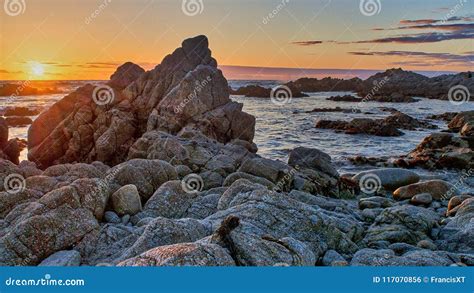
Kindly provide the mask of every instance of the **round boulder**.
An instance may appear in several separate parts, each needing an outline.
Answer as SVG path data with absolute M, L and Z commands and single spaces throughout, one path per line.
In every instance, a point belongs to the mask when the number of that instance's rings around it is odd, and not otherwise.
M 115 192 L 112 196 L 112 205 L 114 210 L 117 214 L 121 216 L 126 215 L 134 215 L 141 211 L 142 207 L 139 193 L 135 185 L 130 184 L 122 187 Z

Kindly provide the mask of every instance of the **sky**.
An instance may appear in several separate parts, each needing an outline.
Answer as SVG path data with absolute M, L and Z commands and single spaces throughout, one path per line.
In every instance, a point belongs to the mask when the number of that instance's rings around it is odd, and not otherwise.
M 164 57 L 180 45 L 183 39 L 201 34 L 208 35 L 211 51 L 229 80 L 234 77 L 245 78 L 247 73 L 239 72 L 240 66 L 252 66 L 259 74 L 261 67 L 312 69 L 383 70 L 395 67 L 417 71 L 466 71 L 473 68 L 474 52 L 474 0 L 266 0 L 27 0 L 3 0 L 4 4 L 0 13 L 0 80 L 42 79 L 47 80 L 91 80 L 108 79 L 118 65 L 130 60 L 148 70 L 159 64 Z

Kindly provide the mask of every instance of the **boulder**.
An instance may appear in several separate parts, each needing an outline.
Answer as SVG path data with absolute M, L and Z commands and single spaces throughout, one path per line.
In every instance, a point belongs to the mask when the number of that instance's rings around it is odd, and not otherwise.
M 123 186 L 114 193 L 111 198 L 112 202 L 112 206 L 115 212 L 120 216 L 126 215 L 126 214 L 130 215 L 134 215 L 142 210 L 142 206 L 140 196 L 136 186 L 131 184 Z
M 214 244 L 183 243 L 181 244 L 177 244 L 157 247 L 145 252 L 138 256 L 124 261 L 118 264 L 118 266 L 235 266 L 235 262 L 225 249 L 218 245 Z
M 383 168 L 381 169 L 377 169 L 365 171 L 359 173 L 354 176 L 353 179 L 362 184 L 364 183 L 359 180 L 372 177 L 378 179 L 377 182 L 380 182 L 381 186 L 388 190 L 394 190 L 400 187 L 416 183 L 420 180 L 420 177 L 414 172 L 405 169 L 395 168 Z
M 298 147 L 291 151 L 289 157 L 288 164 L 295 168 L 309 168 L 317 170 L 327 174 L 334 177 L 339 177 L 339 174 L 334 166 L 332 165 L 331 158 L 329 155 L 317 149 L 313 149 L 301 147 Z
M 422 193 L 420 194 L 415 195 L 410 199 L 410 203 L 417 205 L 430 205 L 433 199 L 430 193 Z
M 433 199 L 438 200 L 449 200 L 453 196 L 457 189 L 451 184 L 445 181 L 441 180 L 430 180 L 426 181 L 417 183 L 405 186 L 399 188 L 393 192 L 393 197 L 398 200 L 410 199 L 415 195 L 423 193 L 427 193 L 431 195 Z
M 184 189 L 183 188 L 182 181 L 177 180 L 173 180 L 167 182 L 160 186 L 149 200 L 145 204 L 143 213 L 147 216 L 155 217 L 159 216 L 169 218 L 182 218 L 195 200 L 199 196 L 198 192 L 190 192 Z

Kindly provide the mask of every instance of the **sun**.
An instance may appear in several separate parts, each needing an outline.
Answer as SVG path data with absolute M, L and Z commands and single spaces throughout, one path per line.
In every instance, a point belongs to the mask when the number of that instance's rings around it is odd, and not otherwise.
M 33 62 L 31 65 L 31 74 L 35 76 L 40 77 L 44 75 L 44 65 L 40 63 L 37 62 Z

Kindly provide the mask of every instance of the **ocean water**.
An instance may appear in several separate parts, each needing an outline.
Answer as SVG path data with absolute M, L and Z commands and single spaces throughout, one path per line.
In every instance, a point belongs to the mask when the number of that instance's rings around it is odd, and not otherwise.
M 448 128 L 445 122 L 436 120 L 428 120 L 433 124 L 437 125 L 439 129 L 424 129 L 417 131 L 401 130 L 406 134 L 399 137 L 378 137 L 366 135 L 349 135 L 331 130 L 314 128 L 316 121 L 320 119 L 341 120 L 350 120 L 354 118 L 370 118 L 374 119 L 386 117 L 391 113 L 382 111 L 380 107 L 391 107 L 418 119 L 426 119 L 428 115 L 474 110 L 474 103 L 470 102 L 457 106 L 448 101 L 432 100 L 421 98 L 419 102 L 413 103 L 389 103 L 367 102 L 360 104 L 356 103 L 327 101 L 326 98 L 336 95 L 353 94 L 348 92 L 320 92 L 318 93 L 307 93 L 311 97 L 301 98 L 293 98 L 283 105 L 272 103 L 271 99 L 234 96 L 230 99 L 244 104 L 244 110 L 256 117 L 256 132 L 254 141 L 257 145 L 261 156 L 286 162 L 290 151 L 296 147 L 301 146 L 319 149 L 329 154 L 340 173 L 353 173 L 372 168 L 368 166 L 353 166 L 347 159 L 356 155 L 371 156 L 396 156 L 406 154 L 415 148 L 428 134 Z M 0 97 L 0 110 L 5 107 L 16 106 L 45 109 L 64 96 L 65 94 L 19 97 L 12 99 L 8 97 Z M 447 180 L 456 184 L 461 179 L 461 173 L 447 170 L 432 172 L 420 169 L 414 170 L 425 178 L 438 178 Z M 350 109 L 355 108 L 360 109 L 362 113 L 304 113 L 315 108 L 334 108 L 336 107 Z M 235 88 L 251 84 L 258 84 L 268 87 L 278 85 L 278 81 L 240 81 L 229 81 L 230 87 Z M 28 127 L 10 128 L 10 138 L 16 137 L 26 139 Z M 474 178 L 464 178 L 462 186 L 462 191 L 474 192 Z M 21 153 L 21 159 L 27 159 L 27 150 Z M 84 83 L 75 83 L 71 90 Z

